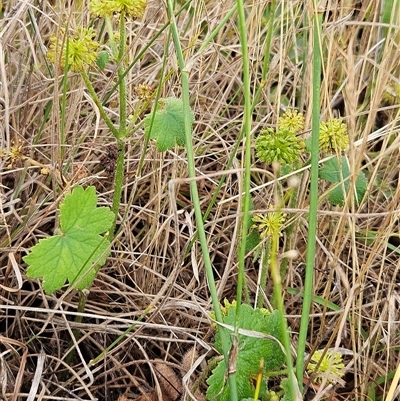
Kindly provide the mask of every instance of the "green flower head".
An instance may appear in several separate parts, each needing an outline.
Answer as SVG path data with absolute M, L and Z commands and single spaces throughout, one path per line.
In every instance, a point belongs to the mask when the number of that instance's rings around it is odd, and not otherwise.
M 236 300 L 234 300 L 231 302 L 229 302 L 225 297 L 224 301 L 224 305 L 221 305 L 221 311 L 223 316 L 225 316 L 227 315 L 230 308 L 236 308 Z
M 328 382 L 335 383 L 343 377 L 345 365 L 343 363 L 343 358 L 341 353 L 328 350 L 322 358 L 323 350 L 316 350 L 312 356 L 307 368 L 308 373 L 316 375 L 315 381 L 321 383 L 326 373 L 328 376 Z
M 53 35 L 50 39 L 51 44 L 47 56 L 54 63 L 59 61 L 61 68 L 64 68 L 66 64 L 70 67 L 71 71 L 77 72 L 82 71 L 88 66 L 94 65 L 98 57 L 98 53 L 99 43 L 94 40 L 95 32 L 92 28 L 79 28 L 76 34 L 70 38 L 65 38 L 64 32 L 66 31 L 62 30 L 60 37 Z M 66 59 L 68 53 L 68 61 Z
M 268 237 L 270 238 L 276 235 L 281 237 L 282 233 L 282 229 L 286 218 L 286 214 L 279 211 L 271 211 L 271 212 L 264 214 L 259 213 L 254 215 L 252 219 L 253 223 L 252 228 L 260 232 L 261 239 Z
M 146 8 L 147 0 L 91 0 L 90 5 L 90 12 L 96 16 L 103 17 L 107 16 L 111 17 L 115 14 L 121 13 L 122 11 L 129 17 L 133 19 L 142 18 L 143 15 Z
M 223 318 L 224 317 L 227 315 L 230 308 L 236 308 L 236 301 L 234 300 L 231 302 L 229 302 L 225 297 L 224 301 L 224 305 L 220 304 L 220 308 L 222 313 Z M 210 317 L 212 320 L 216 320 L 216 315 L 214 310 L 210 312 Z M 217 328 L 217 326 L 214 322 L 212 325 L 213 328 Z
M 330 153 L 335 152 L 340 152 L 344 150 L 348 147 L 349 143 L 349 139 L 347 131 L 347 126 L 343 123 L 341 119 L 333 119 L 327 122 L 320 122 L 320 135 L 319 142 L 320 150 Z
M 271 164 L 274 162 L 278 162 L 283 165 L 287 164 L 291 164 L 298 159 L 304 147 L 303 141 L 297 137 L 295 133 L 285 129 L 279 129 L 275 133 L 273 129 L 269 129 L 262 131 L 256 140 L 255 146 L 257 151 L 257 156 L 261 162 L 265 162 Z
M 143 83 L 144 84 L 140 84 L 134 88 L 134 91 L 138 98 L 141 100 L 147 101 L 152 99 L 154 90 L 152 88 L 150 85 Z
M 305 122 L 304 116 L 296 110 L 288 109 L 278 120 L 278 130 L 286 130 L 296 134 L 303 130 L 304 130 Z

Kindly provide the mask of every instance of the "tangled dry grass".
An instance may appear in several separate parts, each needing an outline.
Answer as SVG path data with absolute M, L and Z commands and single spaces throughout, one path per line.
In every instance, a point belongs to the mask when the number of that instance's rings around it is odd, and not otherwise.
M 152 143 L 146 149 L 141 126 L 127 139 L 129 149 L 118 232 L 108 264 L 102 268 L 88 296 L 82 322 L 75 321 L 80 294 L 69 290 L 46 296 L 38 281 L 26 279 L 22 257 L 35 242 L 54 233 L 57 207 L 65 192 L 64 182 L 95 186 L 102 205 L 111 205 L 113 188 L 113 140 L 78 75 L 71 75 L 68 81 L 66 117 L 60 115 L 62 73 L 49 67 L 45 54 L 50 36 L 67 21 L 73 30 L 89 19 L 86 2 L 14 1 L 4 4 L 0 42 L 1 149 L 21 148 L 28 160 L 2 158 L 0 174 L 1 344 L 0 362 L 1 394 L 3 399 L 121 400 L 142 397 L 177 400 L 190 391 L 197 378 L 202 378 L 196 399 L 204 392 L 205 367 L 212 354 L 212 330 L 208 317 L 211 307 L 199 244 L 187 248 L 195 229 L 184 148 L 159 154 Z M 331 389 L 328 395 L 337 400 L 384 398 L 398 364 L 399 328 L 399 134 L 399 34 L 386 39 L 385 27 L 379 23 L 382 3 L 362 0 L 349 7 L 343 0 L 326 12 L 322 46 L 324 62 L 321 108 L 322 119 L 342 115 L 350 133 L 349 159 L 354 172 L 365 171 L 369 181 L 368 195 L 359 208 L 350 201 L 342 208 L 332 208 L 326 200 L 325 188 L 321 185 L 313 302 L 308 341 L 309 351 L 337 345 L 345 351 L 345 386 Z M 223 174 L 227 177 L 205 225 L 220 299 L 235 297 L 235 288 L 240 207 L 242 148 L 234 149 L 242 127 L 243 105 L 240 43 L 234 17 L 228 21 L 192 67 L 190 83 L 195 121 L 193 138 L 202 207 L 205 212 Z M 268 22 L 264 16 L 269 2 L 257 1 L 247 5 L 249 45 L 253 92 L 261 89 L 261 100 L 253 112 L 253 132 L 275 124 L 280 112 L 288 106 L 303 111 L 309 128 L 311 116 L 312 49 L 304 40 L 310 29 L 301 16 L 309 11 L 303 1 L 277 2 L 286 8 L 275 19 L 268 74 L 262 76 Z M 143 20 L 128 24 L 129 55 L 132 60 L 149 45 L 127 76 L 131 109 L 135 109 L 135 87 L 145 82 L 155 88 L 163 80 L 161 96 L 180 96 L 180 80 L 175 53 L 166 28 L 154 42 L 150 42 L 168 21 L 163 2 L 152 0 Z M 285 304 L 295 350 L 302 300 L 297 290 L 303 289 L 305 248 L 307 243 L 308 175 L 306 170 L 301 179 L 296 209 L 287 210 L 295 217 L 296 230 L 281 243 L 299 251 L 299 258 L 290 263 L 285 278 Z M 219 1 L 196 1 L 179 15 L 178 21 L 187 59 L 194 55 L 204 40 L 234 5 L 233 0 Z M 253 198 L 256 210 L 267 210 L 279 190 L 272 168 L 254 161 Z M 112 64 L 106 72 L 96 71 L 91 74 L 100 98 L 105 99 L 117 79 Z M 182 385 L 174 395 L 168 394 L 160 370 L 162 365 L 172 368 Z M 257 291 L 257 264 L 249 254 L 246 265 L 247 282 L 251 296 Z M 182 356 L 194 347 L 198 349 L 189 366 L 182 369 Z M 111 116 L 116 117 L 116 96 L 106 103 Z M 65 361 L 72 347 L 77 350 L 70 366 Z M 95 363 L 91 363 L 116 340 L 120 340 Z M 308 387 L 306 397 L 313 399 L 318 389 Z M 139 161 L 145 153 L 142 175 L 137 175 Z M 273 289 L 269 286 L 264 291 L 266 306 Z M 393 25 L 400 30 L 400 20 L 394 15 Z M 74 330 L 80 331 L 79 340 L 74 345 Z M 329 308 L 328 301 L 338 306 L 336 311 Z M 225 168 L 233 155 L 233 167 Z M 40 174 L 44 165 L 50 174 Z

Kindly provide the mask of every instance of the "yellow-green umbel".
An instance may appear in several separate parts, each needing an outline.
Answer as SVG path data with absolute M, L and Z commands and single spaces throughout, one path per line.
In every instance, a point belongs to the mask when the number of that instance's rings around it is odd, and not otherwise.
M 252 228 L 257 230 L 260 234 L 261 239 L 268 237 L 270 238 L 276 235 L 280 236 L 282 233 L 282 229 L 286 218 L 286 214 L 279 211 L 272 211 L 268 213 L 259 213 L 254 215 L 252 219 L 253 223 Z
M 335 383 L 343 377 L 344 373 L 345 366 L 343 362 L 343 358 L 341 353 L 328 350 L 322 358 L 323 350 L 316 350 L 312 356 L 307 368 L 308 373 L 316 375 L 315 382 L 321 382 L 326 374 L 327 376 L 327 381 L 331 383 Z
M 260 133 L 255 144 L 258 159 L 262 162 L 265 162 L 271 164 L 274 162 L 278 162 L 283 165 L 287 164 L 291 164 L 297 160 L 304 148 L 304 143 L 295 133 L 285 129 L 278 129 L 277 133 L 273 129 L 269 128 Z
M 77 72 L 82 71 L 88 66 L 94 65 L 98 57 L 98 53 L 99 43 L 93 39 L 95 35 L 93 28 L 79 28 L 76 34 L 70 37 L 65 36 L 65 30 L 61 29 L 60 36 L 52 35 L 50 39 L 51 44 L 47 55 L 50 61 L 54 63 L 59 62 L 61 68 L 69 67 L 71 71 Z
M 285 130 L 289 131 L 293 133 L 298 133 L 303 130 L 304 130 L 305 122 L 304 116 L 296 110 L 288 109 L 278 120 L 278 130 Z
M 349 143 L 349 139 L 347 130 L 347 126 L 345 125 L 341 119 L 332 119 L 327 122 L 320 122 L 320 129 L 319 144 L 320 150 L 324 151 L 328 153 L 340 152 L 344 150 L 348 147 Z
M 93 15 L 101 17 L 105 17 L 106 16 L 111 17 L 115 14 L 119 13 L 124 12 L 127 17 L 134 19 L 142 17 L 146 8 L 147 0 L 91 0 L 90 5 L 90 11 Z

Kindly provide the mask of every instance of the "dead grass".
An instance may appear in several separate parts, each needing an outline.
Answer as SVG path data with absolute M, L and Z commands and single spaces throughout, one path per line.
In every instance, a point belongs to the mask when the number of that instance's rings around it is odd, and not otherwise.
M 87 4 L 55 2 L 5 2 L 0 37 L 1 148 L 7 149 L 21 141 L 27 156 L 50 169 L 50 176 L 40 175 L 40 168 L 29 162 L 2 160 L 0 175 L 1 340 L 0 369 L 2 397 L 9 400 L 33 399 L 83 399 L 116 400 L 124 395 L 130 400 L 147 393 L 152 397 L 168 396 L 156 368 L 164 361 L 181 377 L 188 373 L 181 370 L 183 354 L 194 346 L 199 353 L 183 383 L 187 386 L 197 377 L 211 357 L 212 331 L 208 317 L 210 302 L 198 243 L 187 253 L 189 241 L 195 228 L 183 148 L 160 155 L 152 144 L 146 150 L 141 127 L 129 139 L 124 190 L 120 216 L 120 231 L 107 264 L 102 268 L 89 294 L 83 323 L 73 321 L 79 299 L 77 292 L 60 292 L 51 296 L 44 294 L 38 281 L 27 280 L 22 256 L 38 240 L 54 233 L 57 204 L 64 195 L 59 185 L 63 176 L 74 184 L 95 185 L 102 205 L 110 205 L 112 197 L 112 172 L 103 170 L 100 161 L 113 141 L 77 75 L 69 79 L 67 117 L 62 128 L 58 104 L 61 95 L 59 71 L 52 78 L 44 53 L 51 33 L 56 32 L 67 16 L 73 29 L 88 20 Z M 368 394 L 382 400 L 391 382 L 385 379 L 398 365 L 399 323 L 399 196 L 399 97 L 384 103 L 384 92 L 399 86 L 399 40 L 382 41 L 383 28 L 379 21 L 379 2 L 359 1 L 353 10 L 343 3 L 326 14 L 323 46 L 324 63 L 321 112 L 324 119 L 338 115 L 344 116 L 352 140 L 348 155 L 353 171 L 364 170 L 369 180 L 369 193 L 361 207 L 350 204 L 333 210 L 326 200 L 321 200 L 314 284 L 314 294 L 339 306 L 337 313 L 314 301 L 308 339 L 309 351 L 337 345 L 347 350 L 345 388 L 335 388 L 330 396 L 342 400 L 367 400 Z M 206 210 L 240 133 L 243 110 L 240 46 L 233 19 L 219 33 L 212 44 L 199 56 L 191 72 L 191 89 L 196 121 L 193 135 L 202 208 Z M 248 29 L 253 91 L 263 85 L 261 100 L 253 112 L 255 134 L 265 125 L 273 125 L 284 106 L 295 106 L 304 112 L 309 126 L 311 111 L 312 50 L 300 41 L 308 29 L 299 18 L 306 11 L 300 1 L 284 2 L 289 9 L 275 22 L 270 69 L 263 83 L 261 77 L 267 26 L 262 20 L 267 3 L 259 1 L 248 7 Z M 232 299 L 235 293 L 238 205 L 237 196 L 242 185 L 240 148 L 206 224 L 209 245 L 220 297 Z M 135 106 L 134 87 L 144 82 L 157 87 L 164 57 L 169 78 L 162 87 L 162 96 L 180 96 L 180 82 L 174 50 L 165 30 L 127 75 L 132 112 Z M 179 18 L 183 42 L 187 47 L 187 56 L 195 54 L 204 39 L 232 7 L 233 1 L 200 1 L 191 12 L 183 12 Z M 302 290 L 307 236 L 308 174 L 301 175 L 301 187 L 294 215 L 296 228 L 290 238 L 285 238 L 301 255 L 289 264 L 284 286 Z M 152 0 L 144 19 L 128 25 L 129 55 L 132 60 L 167 21 L 163 3 Z M 253 200 L 258 210 L 266 210 L 273 200 L 277 186 L 270 167 L 255 164 Z M 302 298 L 287 293 L 285 304 L 295 349 Z M 113 67 L 93 75 L 100 98 L 104 98 L 116 80 Z M 95 365 L 89 363 L 140 317 L 150 304 L 153 310 Z M 247 263 L 248 284 L 252 297 L 256 290 L 258 264 L 249 256 Z M 72 366 L 64 364 L 76 328 L 81 334 Z M 141 153 L 146 152 L 143 174 L 136 176 Z M 116 99 L 112 97 L 106 106 L 115 117 Z M 308 388 L 307 397 L 313 399 L 317 390 Z M 266 290 L 266 303 L 271 293 L 270 284 Z

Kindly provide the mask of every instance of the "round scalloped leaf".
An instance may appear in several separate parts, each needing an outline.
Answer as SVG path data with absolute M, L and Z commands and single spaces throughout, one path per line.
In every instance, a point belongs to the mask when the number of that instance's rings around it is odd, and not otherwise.
M 184 106 L 182 100 L 177 98 L 170 97 L 159 99 L 155 112 L 154 110 L 146 116 L 144 120 L 145 130 L 145 135 L 151 139 L 155 139 L 156 141 L 158 151 L 163 152 L 173 148 L 177 144 L 180 146 L 185 146 L 186 139 L 185 136 L 185 115 Z M 192 111 L 189 117 L 192 124 L 194 120 Z
M 115 215 L 106 207 L 97 207 L 97 198 L 94 187 L 89 187 L 85 190 L 79 185 L 71 193 L 67 195 L 63 203 L 60 207 L 60 234 L 40 240 L 38 244 L 31 248 L 31 252 L 22 259 L 28 264 L 27 276 L 31 278 L 43 278 L 43 287 L 48 295 L 61 288 L 67 281 L 78 289 L 89 288 L 97 273 L 99 267 L 104 264 L 109 253 L 109 241 L 100 235 L 110 228 Z

